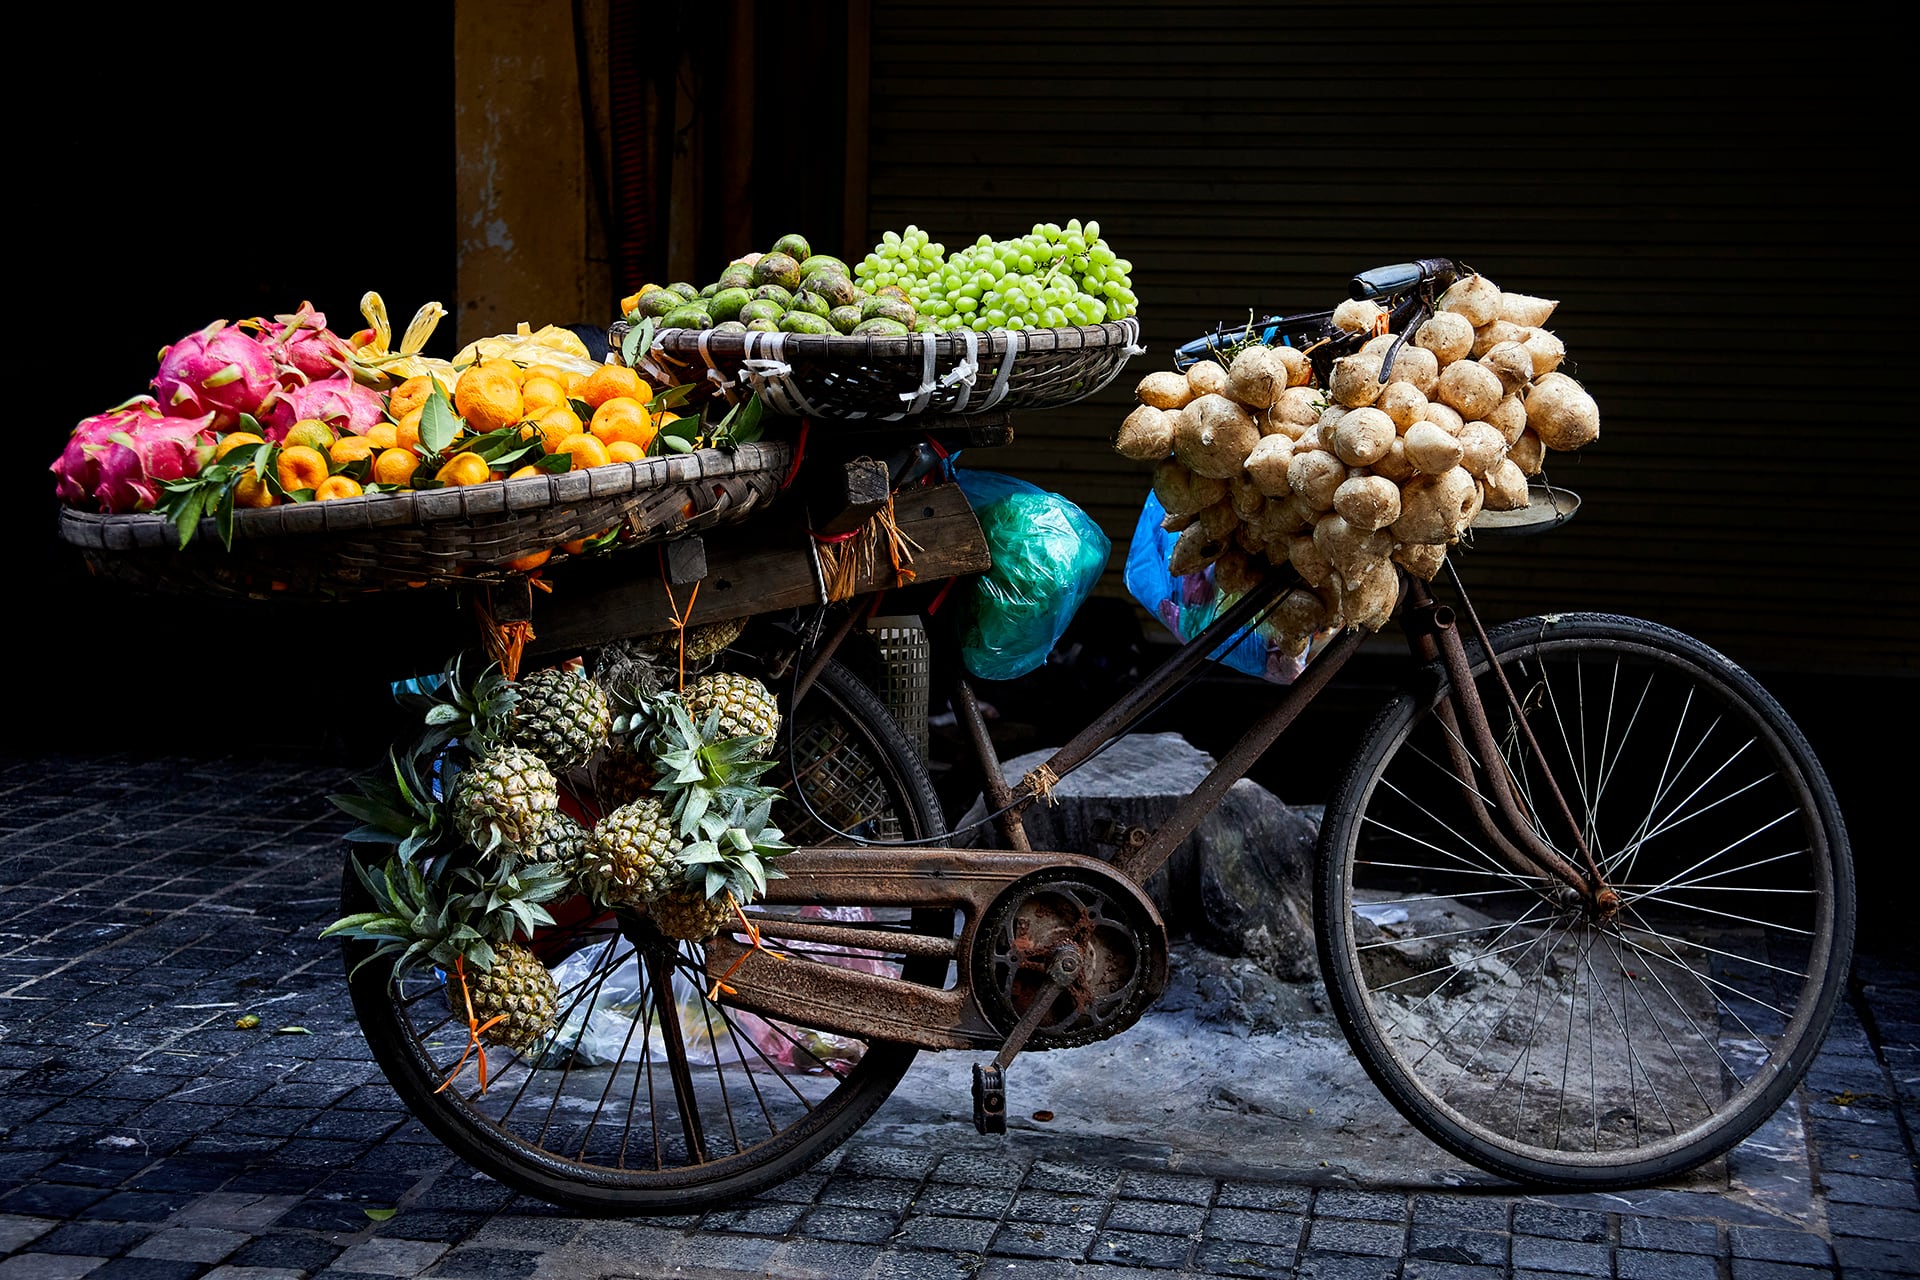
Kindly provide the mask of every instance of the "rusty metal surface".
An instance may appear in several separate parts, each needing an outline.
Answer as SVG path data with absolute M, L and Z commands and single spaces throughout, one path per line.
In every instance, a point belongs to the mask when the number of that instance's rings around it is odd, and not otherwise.
M 1006 783 L 977 699 L 969 682 L 962 678 L 957 684 L 954 702 L 957 718 L 966 731 L 982 770 L 983 789 L 989 810 L 997 814 L 996 822 L 1010 849 L 1023 852 L 1031 848 L 1018 807 L 1012 807 L 1012 792 Z

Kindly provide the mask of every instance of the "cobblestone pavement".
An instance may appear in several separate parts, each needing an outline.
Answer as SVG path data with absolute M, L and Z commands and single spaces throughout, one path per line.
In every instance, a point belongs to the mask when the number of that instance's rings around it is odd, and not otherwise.
M 0 1252 L 0 1280 L 90 1276 L 278 1280 L 305 1276 L 820 1277 L 826 1280 L 1137 1280 L 1184 1276 L 1396 1277 L 1429 1280 L 1566 1275 L 1641 1280 L 1786 1280 L 1790 1277 L 1920 1275 L 1913 1132 L 1920 1119 L 1920 996 L 1914 952 L 1862 956 L 1853 994 L 1795 1105 L 1762 1132 L 1791 1195 L 1737 1195 L 1732 1173 L 1624 1195 L 1529 1196 L 1497 1183 L 1437 1187 L 1426 1170 L 1357 1180 L 1313 1167 L 1250 1177 L 1175 1146 L 1077 1141 L 1063 1130 L 985 1139 L 958 1124 L 950 1141 L 901 1140 L 899 1126 L 875 1125 L 820 1167 L 749 1203 L 696 1218 L 574 1219 L 470 1172 L 406 1115 L 370 1060 L 349 1012 L 336 950 L 314 936 L 336 906 L 343 825 L 321 798 L 344 780 L 337 771 L 290 761 L 103 758 L 0 759 Z M 259 1029 L 235 1029 L 240 1012 L 259 1015 Z

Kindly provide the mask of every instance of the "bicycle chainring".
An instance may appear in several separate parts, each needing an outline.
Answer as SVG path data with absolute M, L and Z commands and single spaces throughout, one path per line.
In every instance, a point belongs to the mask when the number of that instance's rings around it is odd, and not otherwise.
M 1072 944 L 1083 957 L 1080 971 L 1033 1033 L 1027 1049 L 1067 1048 L 1108 1038 L 1133 1025 L 1165 988 L 1168 968 L 1167 935 L 1156 908 L 1137 886 L 1119 876 L 1081 866 L 1063 866 L 1039 870 L 1013 883 L 989 904 L 974 935 L 972 966 L 976 998 L 989 1021 L 1002 1032 L 1010 1032 L 1026 1012 L 1036 992 L 1046 984 L 1050 957 L 1061 944 Z

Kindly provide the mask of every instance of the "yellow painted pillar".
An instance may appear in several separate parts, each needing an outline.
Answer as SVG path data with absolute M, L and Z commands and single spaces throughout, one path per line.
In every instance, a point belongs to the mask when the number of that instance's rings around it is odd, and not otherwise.
M 580 6 L 584 29 L 577 30 L 570 0 L 456 0 L 454 17 L 456 188 L 456 296 L 452 308 L 457 343 L 511 330 L 518 324 L 606 323 L 615 312 L 600 191 L 595 183 L 594 155 L 606 173 L 606 0 L 591 0 Z

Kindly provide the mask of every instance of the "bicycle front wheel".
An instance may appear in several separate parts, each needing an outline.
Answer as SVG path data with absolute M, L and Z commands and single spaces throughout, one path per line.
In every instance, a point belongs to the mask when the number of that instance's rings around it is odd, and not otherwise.
M 1341 1025 L 1373 1080 L 1412 1123 L 1461 1158 L 1513 1180 L 1554 1186 L 1625 1187 L 1667 1179 L 1725 1153 L 1779 1108 L 1813 1060 L 1844 986 L 1853 941 L 1854 885 L 1846 834 L 1828 781 L 1801 734 L 1770 695 L 1725 657 L 1683 634 L 1636 619 L 1562 614 L 1505 625 L 1491 636 L 1505 678 L 1621 910 L 1604 919 L 1556 880 L 1518 870 L 1489 850 L 1474 809 L 1494 809 L 1483 779 L 1463 784 L 1456 761 L 1486 770 L 1444 712 L 1450 688 L 1398 697 L 1378 717 L 1326 816 L 1319 853 L 1316 922 L 1322 969 Z M 1475 674 L 1504 768 L 1543 840 L 1581 863 L 1512 710 L 1483 659 Z
M 916 1055 L 911 1046 L 844 1035 L 733 1009 L 707 979 L 705 945 L 664 938 L 643 916 L 594 911 L 583 897 L 556 907 L 557 925 L 540 930 L 528 944 L 558 980 L 558 1031 L 523 1050 L 492 1047 L 486 1077 L 468 1048 L 467 1021 L 453 1012 L 451 977 L 433 970 L 395 978 L 391 966 L 371 963 L 352 975 L 350 986 L 359 1022 L 375 1058 L 410 1111 L 466 1162 L 520 1191 L 586 1214 L 691 1213 L 729 1203 L 801 1172 L 852 1135 L 892 1091 Z M 838 663 L 828 663 L 795 715 L 785 715 L 770 782 L 787 793 L 780 814 L 795 844 L 821 844 L 843 833 L 878 841 L 938 837 L 946 829 L 924 766 L 882 701 Z M 952 911 L 895 911 L 823 901 L 803 907 L 748 908 L 763 920 L 775 911 L 864 929 L 860 946 L 772 943 L 813 960 L 924 984 L 943 985 L 948 965 L 906 949 L 901 934 L 952 936 Z M 364 891 L 349 868 L 342 910 L 365 910 Z M 347 945 L 349 967 L 367 952 L 366 944 Z

